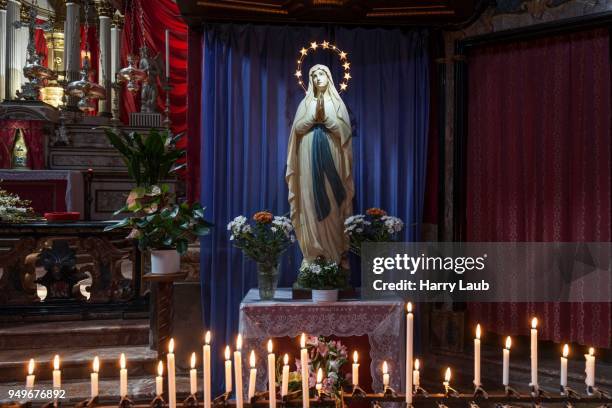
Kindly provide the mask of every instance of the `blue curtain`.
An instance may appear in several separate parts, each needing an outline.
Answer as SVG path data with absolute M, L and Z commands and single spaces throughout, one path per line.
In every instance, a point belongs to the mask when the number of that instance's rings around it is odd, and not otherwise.
M 276 214 L 288 214 L 287 187 L 284 179 L 288 138 L 295 111 L 304 94 L 294 75 L 299 49 L 313 41 L 329 40 L 348 53 L 352 78 L 347 92 L 341 95 L 352 116 L 353 128 L 354 174 L 356 190 L 354 205 L 355 214 L 377 205 L 406 222 L 405 240 L 415 240 L 419 235 L 425 185 L 429 96 L 428 85 L 427 33 L 423 31 L 406 31 L 401 29 L 233 25 L 212 25 L 205 27 L 203 39 L 201 175 L 201 199 L 207 215 L 216 225 L 211 235 L 202 239 L 201 281 L 204 324 L 212 330 L 214 337 L 213 387 L 220 392 L 223 379 L 222 353 L 225 344 L 233 344 L 237 331 L 240 300 L 257 282 L 255 264 L 231 246 L 225 224 L 238 215 L 251 216 L 254 212 L 266 209 Z M 296 244 L 281 260 L 281 285 L 289 286 L 294 282 L 301 257 Z M 343 70 L 333 53 L 320 51 L 308 57 L 304 65 L 304 76 L 314 63 L 324 63 L 329 66 L 337 85 Z

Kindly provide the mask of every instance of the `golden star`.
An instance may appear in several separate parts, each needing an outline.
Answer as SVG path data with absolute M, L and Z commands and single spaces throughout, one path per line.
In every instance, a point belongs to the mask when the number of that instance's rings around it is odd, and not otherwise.
M 300 51 L 300 52 L 302 56 L 306 56 L 308 52 L 308 50 L 304 48 L 303 47 Z
M 317 46 L 317 43 L 316 42 L 312 42 L 310 45 L 310 47 L 314 50 L 316 50 Z
M 329 47 L 329 43 L 326 41 L 325 40 L 322 44 L 322 46 L 325 50 L 326 49 Z
M 349 80 L 351 77 L 350 72 L 349 74 L 348 72 L 344 74 L 344 79 Z
M 349 62 L 345 62 L 343 65 L 344 69 L 347 70 L 350 68 L 350 64 Z
M 342 91 L 346 90 L 347 88 L 347 84 L 343 82 L 343 83 L 340 84 L 340 87 Z
M 295 73 L 295 76 L 298 78 L 300 78 L 302 75 L 301 71 L 299 70 L 298 69 Z
M 342 60 L 346 59 L 347 55 L 347 53 L 343 51 L 341 51 L 339 55 L 340 55 L 340 59 Z

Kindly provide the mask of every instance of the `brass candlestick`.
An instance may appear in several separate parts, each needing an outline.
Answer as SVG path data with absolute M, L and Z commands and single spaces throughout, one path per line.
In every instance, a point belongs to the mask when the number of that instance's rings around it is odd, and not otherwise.
M 162 396 L 160 395 L 158 395 L 151 401 L 150 408 L 165 408 L 166 406 L 166 404 Z
M 133 408 L 135 405 L 133 401 L 126 396 L 122 397 L 121 396 L 121 400 L 119 402 L 118 407 L 121 408 Z
M 359 385 L 355 384 L 354 383 L 351 395 L 352 398 L 364 398 L 367 394 Z
M 476 398 L 481 397 L 485 399 L 488 399 L 488 394 L 481 385 L 477 385 L 479 386 L 475 386 L 475 391 L 474 389 L 473 397 Z
M 212 406 L 215 407 L 223 407 L 227 405 L 227 401 L 228 401 L 231 394 L 231 392 L 226 392 L 216 397 L 212 402 Z
M 195 394 L 190 394 L 183 402 L 183 407 L 188 408 L 194 408 L 198 407 L 198 402 L 196 397 Z
M 90 398 L 79 403 L 75 405 L 75 408 L 79 408 L 92 407 L 96 406 L 98 401 L 98 396 L 97 396 Z

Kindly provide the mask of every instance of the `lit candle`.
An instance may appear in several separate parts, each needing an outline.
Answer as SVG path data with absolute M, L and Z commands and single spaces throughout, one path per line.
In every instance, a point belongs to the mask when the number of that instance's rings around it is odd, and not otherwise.
M 568 344 L 564 344 L 562 355 L 560 361 L 561 361 L 560 374 L 560 383 L 561 387 L 567 387 L 568 364 L 569 347 Z
M 447 367 L 447 369 L 445 373 L 444 380 L 443 384 L 445 388 L 445 391 L 448 392 L 449 386 L 450 388 L 451 373 L 451 368 L 449 367 Z
M 53 363 L 54 369 L 52 374 L 53 380 L 53 388 L 56 389 L 60 389 L 61 387 L 61 379 L 60 362 L 59 355 L 55 355 L 54 358 Z
M 165 55 L 166 59 L 165 63 L 166 71 L 166 78 L 170 78 L 170 51 L 169 53 L 170 46 L 169 35 L 169 31 L 167 28 L 165 31 L 165 47 L 166 45 L 165 51 Z
M 191 356 L 190 366 L 191 368 L 189 373 L 190 375 L 190 393 L 194 396 L 197 392 L 197 371 L 195 367 L 196 361 L 196 354 L 194 351 Z
M 126 358 L 124 353 L 121 353 L 120 360 L 120 397 L 122 398 L 127 397 L 128 393 L 127 389 L 128 379 L 126 364 Z
M 211 349 L 210 345 L 211 337 L 211 332 L 207 331 L 205 335 L 205 344 L 203 347 L 203 386 L 204 408 L 211 408 L 211 401 L 212 397 L 211 392 Z
M 356 350 L 355 350 L 353 354 L 352 375 L 352 381 L 353 385 L 357 386 L 359 383 L 359 373 L 358 354 Z
M 284 363 L 282 372 L 281 391 L 281 395 L 282 397 L 287 396 L 288 392 L 289 367 L 288 362 L 289 362 L 289 358 L 288 354 L 285 354 L 284 357 L 283 361 Z
M 91 398 L 98 396 L 99 392 L 99 386 L 98 382 L 99 378 L 99 367 L 100 365 L 98 356 L 95 356 L 94 360 L 93 361 L 93 370 L 90 377 L 91 377 Z
M 480 338 L 481 336 L 481 327 L 479 323 L 476 328 L 476 337 L 474 340 L 474 378 L 473 382 L 476 387 L 481 386 L 481 342 Z
M 254 351 L 252 350 L 249 357 L 250 369 L 249 381 L 248 390 L 248 399 L 249 401 L 253 398 L 255 394 L 256 382 L 256 376 L 257 372 L 256 365 L 256 359 Z
M 303 394 L 302 402 L 303 408 L 308 408 L 310 400 L 309 395 L 309 363 L 308 352 L 306 346 L 306 334 L 302 333 L 300 342 L 301 348 L 301 368 L 302 390 L 302 396 Z
M 585 355 L 585 374 L 586 372 L 585 384 L 588 386 L 595 387 L 595 357 L 594 353 L 595 351 L 593 347 L 589 348 L 589 353 Z
M 503 350 L 503 363 L 502 384 L 505 386 L 509 386 L 509 368 L 510 354 L 511 342 L 511 338 L 512 337 L 508 336 L 505 343 L 505 347 Z
M 419 359 L 415 359 L 414 363 L 413 378 L 413 384 L 415 389 L 420 386 L 420 374 L 419 370 L 420 368 L 420 364 Z
M 236 400 L 236 404 L 237 408 L 243 408 L 243 395 L 242 372 L 242 359 L 241 354 L 242 342 L 242 338 L 241 334 L 238 334 L 236 342 L 236 350 L 234 353 L 234 369 L 236 389 L 235 390 Z
M 276 362 L 275 356 L 273 352 L 273 344 L 271 339 L 267 343 L 268 355 L 268 377 L 269 399 L 269 404 L 270 408 L 276 408 Z
M 175 365 L 174 344 L 174 340 L 172 337 L 169 342 L 168 349 L 167 360 L 168 382 L 168 392 L 169 408 L 176 408 L 176 376 Z
M 30 390 L 33 389 L 35 378 L 34 371 L 35 363 L 34 359 L 30 359 L 28 365 L 28 374 L 26 378 L 26 389 Z
M 230 347 L 226 345 L 225 354 L 225 385 L 226 393 L 230 393 L 232 390 L 232 363 L 230 358 L 231 354 Z
M 322 390 L 322 386 L 323 374 L 322 368 L 319 368 L 317 372 L 316 385 L 317 394 L 320 395 Z
M 413 363 L 413 344 L 414 340 L 413 338 L 414 316 L 412 312 L 412 303 L 409 302 L 407 305 L 406 330 L 406 376 L 405 399 L 408 406 L 412 405 L 412 401 L 413 397 L 412 392 L 409 391 L 413 389 L 413 377 L 412 379 L 413 369 L 412 365 Z
M 156 395 L 160 397 L 163 393 L 163 362 L 160 360 L 158 364 L 157 370 L 156 383 Z
M 538 321 L 535 317 L 532 319 L 531 340 L 531 381 L 530 385 L 537 387 L 538 385 L 538 343 L 537 345 L 538 337 L 538 333 L 537 329 Z
M 389 386 L 390 378 L 388 371 L 388 365 L 386 361 L 384 361 L 382 366 L 383 380 L 383 385 L 385 389 Z

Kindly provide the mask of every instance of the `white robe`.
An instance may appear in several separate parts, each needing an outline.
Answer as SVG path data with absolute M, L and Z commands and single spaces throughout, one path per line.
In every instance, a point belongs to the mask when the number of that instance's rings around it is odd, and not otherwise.
M 291 132 L 288 153 L 286 179 L 289 189 L 289 201 L 291 209 L 291 219 L 295 228 L 297 239 L 306 262 L 312 261 L 320 255 L 340 264 L 343 254 L 348 251 L 349 243 L 344 233 L 344 220 L 352 214 L 352 201 L 354 194 L 354 185 L 352 175 L 352 162 L 351 127 L 348 112 L 334 86 L 328 69 L 320 64 L 311 68 L 309 75 L 316 69 L 323 69 L 328 75 L 329 83 L 324 96 L 326 119 L 323 123 L 334 164 L 346 193 L 346 197 L 338 207 L 337 203 L 327 178 L 325 178 L 325 189 L 330 205 L 330 212 L 322 221 L 318 220 L 315 205 L 312 174 L 312 149 L 317 101 L 311 81 L 306 95 L 298 107 Z

